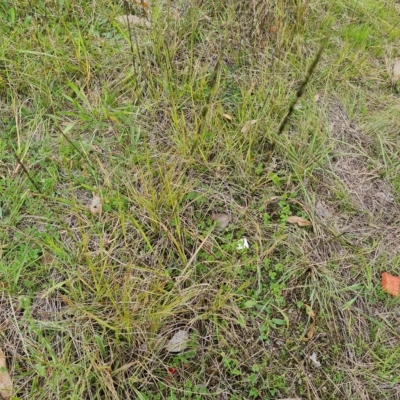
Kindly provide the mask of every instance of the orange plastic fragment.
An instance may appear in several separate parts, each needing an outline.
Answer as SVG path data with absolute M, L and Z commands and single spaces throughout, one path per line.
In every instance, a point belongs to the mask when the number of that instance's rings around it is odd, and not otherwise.
M 384 272 L 382 274 L 382 279 L 381 286 L 382 284 L 382 289 L 390 294 L 394 297 L 399 295 L 400 293 L 400 278 L 389 274 L 390 273 Z

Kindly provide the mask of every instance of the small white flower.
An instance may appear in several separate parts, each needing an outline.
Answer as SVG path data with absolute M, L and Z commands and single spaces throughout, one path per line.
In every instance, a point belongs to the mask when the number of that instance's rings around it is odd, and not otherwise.
M 247 238 L 243 238 L 238 241 L 236 249 L 239 250 L 241 250 L 249 248 L 249 244 Z

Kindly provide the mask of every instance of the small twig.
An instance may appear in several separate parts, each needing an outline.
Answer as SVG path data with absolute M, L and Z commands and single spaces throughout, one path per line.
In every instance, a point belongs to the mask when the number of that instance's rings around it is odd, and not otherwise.
M 295 107 L 299 100 L 302 96 L 305 88 L 309 81 L 317 65 L 323 52 L 327 42 L 327 39 L 325 39 L 313 61 L 307 72 L 306 76 L 302 82 L 296 93 L 296 96 L 289 108 L 289 109 L 285 117 L 282 121 L 279 127 L 278 131 L 278 135 L 282 134 L 290 118 L 294 111 Z
M 13 150 L 14 155 L 18 163 L 19 164 L 29 180 L 35 188 L 41 195 L 42 193 L 42 191 L 41 190 L 30 175 L 27 169 L 24 165 L 19 157 L 15 151 Z

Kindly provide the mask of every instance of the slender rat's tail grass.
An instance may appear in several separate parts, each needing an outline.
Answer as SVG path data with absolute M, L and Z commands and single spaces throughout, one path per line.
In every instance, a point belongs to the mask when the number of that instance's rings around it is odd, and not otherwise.
M 32 184 L 40 195 L 41 194 L 43 193 L 28 171 L 28 169 L 27 169 L 18 155 L 14 150 L 13 152 L 15 157 L 18 163 L 21 167 L 27 177 Z
M 199 123 L 194 137 L 193 142 L 191 149 L 190 154 L 193 155 L 197 147 L 202 133 L 204 128 L 205 123 L 209 110 L 218 80 L 218 75 L 221 67 L 222 57 L 223 57 L 225 40 L 221 45 L 219 56 L 211 77 L 209 85 L 209 92 L 207 97 L 206 102 L 201 111 Z
M 319 62 L 322 54 L 325 48 L 328 38 L 326 38 L 320 47 L 311 65 L 310 66 L 304 79 L 301 83 L 296 93 L 296 97 L 292 102 L 287 113 L 281 123 L 278 129 L 278 135 L 282 134 L 290 118 L 294 111 L 295 107 L 299 100 L 303 96 L 304 90 L 308 83 L 315 70 L 315 69 Z

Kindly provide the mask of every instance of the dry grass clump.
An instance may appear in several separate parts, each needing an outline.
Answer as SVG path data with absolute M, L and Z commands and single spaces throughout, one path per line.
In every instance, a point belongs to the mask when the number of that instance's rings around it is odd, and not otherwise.
M 201 399 L 287 398 L 342 399 L 399 398 L 398 301 L 379 289 L 381 271 L 398 275 L 398 155 L 396 89 L 386 67 L 395 56 L 399 35 L 394 8 L 384 2 L 356 4 L 347 0 L 330 2 L 251 1 L 239 2 L 233 0 L 179 2 L 141 1 L 97 3 L 78 2 L 6 2 L 0 6 L 0 30 L 5 41 L 0 46 L 0 131 L 0 220 L 1 342 L 18 399 Z M 325 37 L 328 44 L 281 133 L 279 128 Z M 173 353 L 166 343 L 180 330 L 190 337 L 184 350 Z

